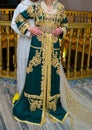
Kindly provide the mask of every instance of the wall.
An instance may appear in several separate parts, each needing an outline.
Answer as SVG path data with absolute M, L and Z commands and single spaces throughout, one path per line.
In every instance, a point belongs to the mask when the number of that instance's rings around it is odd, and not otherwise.
M 66 10 L 70 10 L 83 11 L 87 11 L 92 12 L 92 0 L 61 0 L 61 2 L 65 5 L 66 9 Z
M 70 10 L 83 11 L 88 11 L 92 12 L 92 0 L 59 0 L 65 5 L 66 9 L 66 10 Z M 7 8 L 14 7 L 15 8 L 17 4 L 20 0 L 0 0 L 0 8 L 5 8 L 3 7 Z
M 15 8 L 20 1 L 21 0 L 0 0 L 0 9 L 3 8 Z

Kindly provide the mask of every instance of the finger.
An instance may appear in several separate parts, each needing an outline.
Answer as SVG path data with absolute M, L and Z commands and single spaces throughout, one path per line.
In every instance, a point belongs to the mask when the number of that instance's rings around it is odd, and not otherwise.
M 42 33 L 42 31 L 38 30 L 36 33 L 37 35 L 41 35 Z
M 52 35 L 56 36 L 57 34 L 55 30 L 52 34 Z
M 39 31 L 36 31 L 32 34 L 36 35 L 40 35 L 43 34 Z

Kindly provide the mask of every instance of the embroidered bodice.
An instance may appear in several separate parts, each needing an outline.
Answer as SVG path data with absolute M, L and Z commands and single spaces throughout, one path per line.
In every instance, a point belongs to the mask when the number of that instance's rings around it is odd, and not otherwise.
M 53 8 L 52 9 L 48 9 L 48 8 L 44 2 L 43 0 L 40 4 L 39 1 L 36 5 L 30 6 L 29 6 L 27 10 L 23 12 L 19 15 L 18 16 L 16 19 L 16 22 L 19 28 L 22 33 L 25 33 L 28 27 L 28 23 L 26 23 L 26 19 L 34 18 L 35 20 L 35 25 L 40 27 L 43 32 L 50 33 L 52 32 L 52 30 L 58 27 L 67 27 L 67 20 L 65 16 L 64 10 L 64 6 L 61 4 L 56 2 L 53 6 Z

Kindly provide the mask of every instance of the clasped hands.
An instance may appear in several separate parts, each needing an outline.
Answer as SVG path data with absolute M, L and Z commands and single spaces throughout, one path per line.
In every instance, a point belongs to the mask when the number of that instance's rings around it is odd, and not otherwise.
M 29 33 L 30 31 L 33 36 L 37 35 L 41 35 L 43 32 L 39 29 L 41 28 L 35 26 L 33 27 L 29 27 L 28 29 Z M 62 29 L 63 28 L 59 27 L 57 28 L 52 31 L 52 35 L 57 36 L 58 36 L 63 33 Z

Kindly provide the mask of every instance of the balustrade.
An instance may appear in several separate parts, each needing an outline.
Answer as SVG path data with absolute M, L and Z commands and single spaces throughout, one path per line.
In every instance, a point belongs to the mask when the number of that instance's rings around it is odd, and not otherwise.
M 10 25 L 10 21 L 0 21 L 0 75 L 13 76 L 17 75 L 16 74 L 16 55 L 17 39 L 17 34 L 15 33 L 14 32 L 11 28 Z
M 67 16 L 69 24 L 70 23 L 91 23 L 92 21 L 92 12 L 88 12 L 78 11 L 73 11 L 69 10 L 71 11 L 67 10 L 64 12 L 66 12 L 66 16 Z M 14 9 L 0 9 L 0 20 L 8 21 L 6 20 L 10 21 L 9 20 L 11 21 L 13 15 Z
M 63 51 L 62 56 L 62 60 L 64 68 L 66 72 L 68 78 L 76 77 L 74 78 L 88 76 L 92 75 L 92 23 L 79 23 L 81 24 L 71 23 L 73 24 L 69 24 L 68 28 L 68 32 L 65 38 L 64 37 L 64 41 L 63 39 L 61 43 L 63 45 L 62 50 Z
M 92 12 L 88 12 L 70 11 L 66 11 L 66 15 L 68 19 L 69 22 L 67 34 L 65 38 L 61 40 L 61 56 L 64 69 L 67 76 L 67 78 L 74 78 L 88 76 L 92 76 Z M 10 21 L 12 18 L 13 13 L 13 9 L 0 9 L 0 76 L 4 75 L 9 76 L 16 76 L 16 66 L 17 68 L 16 57 L 17 39 L 17 34 L 11 29 L 10 25 Z

